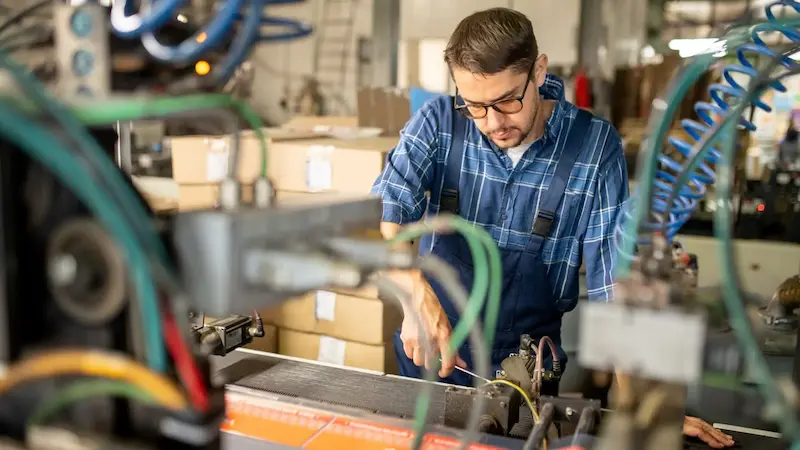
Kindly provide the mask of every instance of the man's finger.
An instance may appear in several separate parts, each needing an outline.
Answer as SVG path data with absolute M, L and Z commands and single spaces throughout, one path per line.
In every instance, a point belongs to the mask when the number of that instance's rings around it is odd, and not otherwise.
M 700 423 L 701 424 L 694 423 L 688 433 L 691 436 L 695 436 L 706 443 L 713 448 L 724 448 L 725 444 L 719 440 L 712 434 L 711 427 L 707 425 Z
M 424 354 L 422 350 L 419 346 L 415 346 L 413 350 L 413 361 L 416 366 L 421 367 L 424 365 Z
M 708 433 L 712 435 L 717 441 L 721 443 L 725 446 L 732 446 L 736 443 L 731 436 L 726 434 L 721 430 L 715 428 L 709 424 L 705 424 Z
M 461 368 L 465 369 L 468 367 L 466 362 L 458 355 L 456 355 L 455 364 L 456 365 Z
M 405 354 L 407 358 L 412 359 L 413 359 L 414 351 L 415 346 L 413 342 L 408 341 L 403 341 L 403 349 Z
M 450 375 L 454 369 L 455 363 L 455 359 L 452 352 L 450 350 L 447 340 L 441 340 L 439 344 L 439 348 L 441 355 L 442 365 L 439 371 L 439 377 L 444 378 Z

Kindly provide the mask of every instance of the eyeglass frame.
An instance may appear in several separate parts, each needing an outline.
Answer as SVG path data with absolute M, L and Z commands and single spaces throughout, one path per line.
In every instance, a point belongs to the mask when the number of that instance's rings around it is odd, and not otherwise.
M 537 58 L 532 64 L 528 72 L 524 88 L 521 94 L 517 97 L 498 100 L 489 104 L 474 104 L 468 105 L 465 103 L 460 105 L 457 103 L 459 96 L 457 85 L 454 99 L 454 109 L 466 117 L 472 119 L 484 119 L 488 114 L 488 109 L 491 108 L 500 113 L 506 115 L 511 114 L 515 114 L 521 111 L 524 107 L 523 101 L 526 94 L 535 71 Z M 520 106 L 519 110 L 512 112 L 506 112 L 499 109 L 497 105 L 501 103 L 509 102 L 514 101 L 518 102 Z M 467 109 L 469 106 L 474 107 L 478 106 L 483 107 L 484 113 L 483 115 L 479 116 L 472 115 Z

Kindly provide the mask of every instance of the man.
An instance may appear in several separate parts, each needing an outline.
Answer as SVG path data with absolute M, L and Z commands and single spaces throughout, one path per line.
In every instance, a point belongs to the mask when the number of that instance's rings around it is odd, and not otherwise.
M 472 14 L 461 22 L 452 35 L 444 55 L 458 90 L 455 98 L 442 96 L 425 104 L 408 123 L 373 189 L 383 200 L 382 234 L 391 239 L 403 224 L 419 221 L 425 213 L 453 212 L 487 230 L 501 249 L 503 268 L 503 298 L 491 360 L 494 368 L 510 353 L 518 351 L 520 335 L 548 336 L 556 343 L 559 360 L 566 364 L 566 356 L 559 346 L 562 315 L 576 306 L 581 262 L 585 263 L 589 299 L 608 302 L 613 291 L 613 227 L 628 193 L 626 166 L 619 136 L 610 124 L 565 101 L 562 81 L 547 73 L 547 56 L 539 54 L 531 23 L 523 14 L 510 9 L 496 8 Z M 473 381 L 464 372 L 453 372 L 454 366 L 471 367 L 471 353 L 467 344 L 454 356 L 446 346 L 454 323 L 459 314 L 438 284 L 419 273 L 394 274 L 396 280 L 413 291 L 414 304 L 442 358 L 441 376 L 445 382 L 469 386 Z M 472 270 L 469 250 L 461 237 L 444 235 L 421 241 L 421 252 L 433 252 L 457 269 L 466 288 L 472 285 Z M 418 377 L 425 359 L 413 321 L 405 320 L 394 340 L 401 376 Z M 734 444 L 729 438 L 698 419 L 687 418 L 684 430 L 718 448 Z M 544 367 L 552 367 L 552 357 L 548 354 Z M 543 388 L 556 393 L 557 385 Z

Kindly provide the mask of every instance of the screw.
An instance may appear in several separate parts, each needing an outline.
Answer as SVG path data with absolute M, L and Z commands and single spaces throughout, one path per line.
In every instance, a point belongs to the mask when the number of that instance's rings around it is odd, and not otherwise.
M 565 412 L 567 416 L 571 416 L 575 414 L 576 412 L 573 408 L 569 407 L 567 407 Z
M 67 286 L 73 283 L 77 276 L 77 262 L 74 256 L 70 254 L 61 254 L 54 257 L 49 266 L 49 273 L 51 281 L 57 286 Z
M 500 403 L 500 407 L 502 408 L 506 408 L 507 406 L 507 404 L 506 403 L 501 401 Z

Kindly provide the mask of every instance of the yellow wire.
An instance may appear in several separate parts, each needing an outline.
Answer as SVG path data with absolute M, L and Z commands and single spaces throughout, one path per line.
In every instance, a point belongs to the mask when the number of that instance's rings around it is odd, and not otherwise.
M 148 369 L 135 361 L 123 356 L 100 351 L 73 350 L 65 349 L 45 353 L 27 358 L 9 367 L 5 373 L 0 375 L 0 396 L 19 385 L 37 379 L 67 375 L 80 375 L 125 381 L 149 393 L 156 402 L 171 410 L 187 409 L 188 403 L 185 396 L 171 380 Z
M 509 381 L 501 379 L 494 379 L 496 380 L 489 381 L 488 384 L 500 384 L 505 385 L 511 387 L 521 394 L 527 405 L 530 410 L 534 420 L 534 424 L 540 423 L 540 419 L 538 413 L 535 408 L 532 401 L 527 393 L 519 386 Z M 542 443 L 543 445 L 543 450 L 547 450 L 547 439 L 545 438 Z

